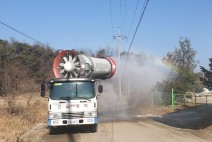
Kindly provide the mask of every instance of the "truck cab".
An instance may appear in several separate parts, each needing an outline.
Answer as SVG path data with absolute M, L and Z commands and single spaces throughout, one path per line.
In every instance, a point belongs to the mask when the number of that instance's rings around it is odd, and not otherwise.
M 48 105 L 48 126 L 50 129 L 50 133 L 54 133 L 54 132 L 57 127 L 68 126 L 84 126 L 88 127 L 90 131 L 95 132 L 97 131 L 98 125 L 97 99 L 97 94 L 102 93 L 103 89 L 102 85 L 98 85 L 98 87 L 96 90 L 96 83 L 95 79 L 81 78 L 74 78 L 70 79 L 60 78 L 56 78 L 58 79 L 53 79 L 48 82 L 49 93 L 48 100 L 49 98 Z M 45 95 L 45 86 L 43 83 L 41 86 L 41 96 L 44 97 Z

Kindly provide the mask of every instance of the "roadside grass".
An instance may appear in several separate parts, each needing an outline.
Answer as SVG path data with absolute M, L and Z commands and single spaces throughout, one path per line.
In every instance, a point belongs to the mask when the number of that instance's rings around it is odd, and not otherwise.
M 21 141 L 19 139 L 21 135 L 25 133 L 28 129 L 33 127 L 35 125 L 46 120 L 48 112 L 47 111 L 47 100 L 41 100 L 44 98 L 40 98 L 38 93 L 33 93 L 35 94 L 24 94 L 13 97 L 13 99 L 12 100 L 7 98 L 0 98 L 0 139 L 3 139 L 4 141 L 13 142 L 17 142 Z

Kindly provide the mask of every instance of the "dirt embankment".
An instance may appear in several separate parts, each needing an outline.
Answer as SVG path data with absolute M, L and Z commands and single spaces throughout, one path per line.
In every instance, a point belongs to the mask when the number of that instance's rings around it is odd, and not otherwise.
M 34 93 L 32 94 L 25 94 L 13 97 L 12 99 L 8 97 L 9 98 L 5 98 L 1 97 L 0 100 L 0 139 L 4 140 L 6 142 L 19 142 L 21 136 L 34 126 L 46 120 L 47 116 L 47 100 L 42 100 L 39 95 L 39 93 Z

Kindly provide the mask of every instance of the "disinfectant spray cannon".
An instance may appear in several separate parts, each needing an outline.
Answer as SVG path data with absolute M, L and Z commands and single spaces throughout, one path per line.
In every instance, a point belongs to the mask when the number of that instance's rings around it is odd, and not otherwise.
M 112 57 L 100 58 L 89 57 L 82 54 L 77 54 L 76 52 L 68 50 L 60 52 L 56 57 L 53 64 L 53 71 L 56 78 L 52 79 L 48 82 L 49 89 L 48 114 L 48 124 L 51 135 L 55 133 L 58 127 L 69 126 L 75 128 L 75 126 L 82 126 L 88 128 L 88 130 L 92 132 L 96 132 L 98 127 L 98 105 L 97 97 L 100 96 L 96 93 L 103 93 L 103 85 L 96 83 L 96 79 L 105 79 L 109 78 L 113 76 L 116 70 L 116 66 L 115 62 Z M 44 97 L 45 95 L 45 81 L 41 86 L 41 96 Z
M 81 54 L 77 54 L 76 52 L 68 50 L 64 50 L 66 51 L 61 51 L 57 56 L 54 61 L 53 67 L 53 71 L 56 78 L 90 78 L 101 79 L 105 79 L 109 78 L 113 76 L 116 70 L 116 65 L 114 59 L 110 57 L 100 58 L 89 57 L 85 55 Z

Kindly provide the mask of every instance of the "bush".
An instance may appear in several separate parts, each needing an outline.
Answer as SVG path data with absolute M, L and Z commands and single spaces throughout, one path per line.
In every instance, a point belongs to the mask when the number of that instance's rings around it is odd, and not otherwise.
M 0 104 L 0 138 L 4 139 L 6 141 L 15 142 L 19 141 L 19 137 L 34 125 L 35 125 L 42 122 L 46 119 L 48 114 L 47 111 L 47 101 L 43 102 L 40 98 L 27 94 L 29 95 L 20 96 L 12 98 L 7 99 L 4 103 Z M 38 94 L 35 95 L 39 96 Z M 6 98 L 7 97 L 3 98 L 6 99 Z

